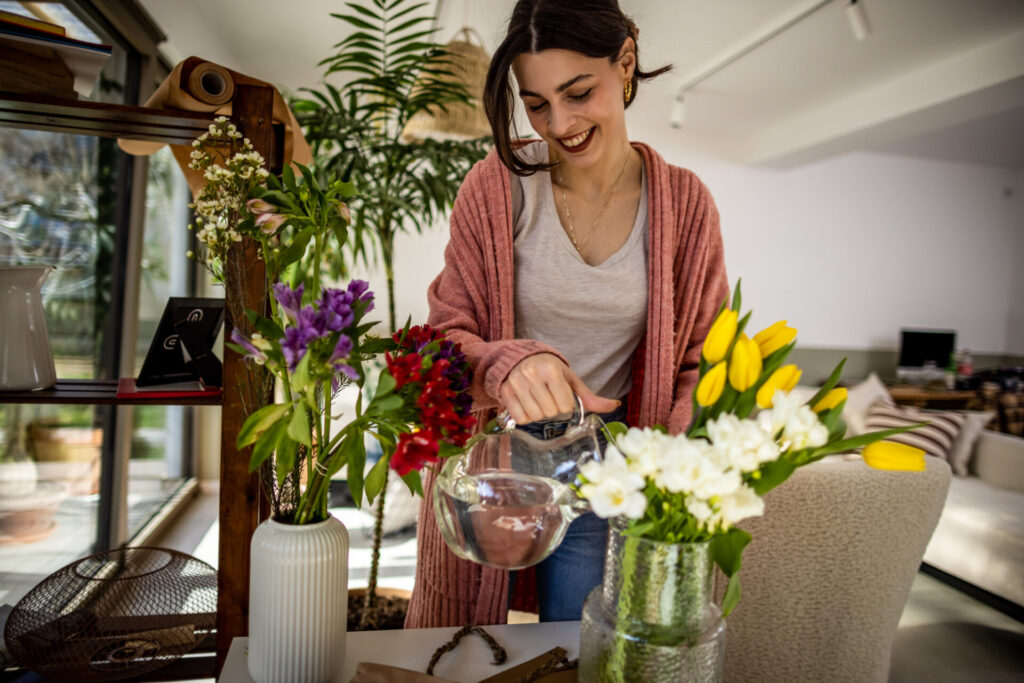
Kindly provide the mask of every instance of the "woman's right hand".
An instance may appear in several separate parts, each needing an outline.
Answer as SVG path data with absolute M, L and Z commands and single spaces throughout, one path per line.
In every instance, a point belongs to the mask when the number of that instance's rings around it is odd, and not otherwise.
M 584 410 L 599 413 L 606 413 L 614 410 L 621 404 L 617 400 L 600 397 L 593 393 L 569 367 L 555 355 L 543 353 L 529 356 L 515 365 L 499 390 L 499 399 L 517 424 L 525 424 L 570 413 L 575 409 L 575 393 L 582 401 Z

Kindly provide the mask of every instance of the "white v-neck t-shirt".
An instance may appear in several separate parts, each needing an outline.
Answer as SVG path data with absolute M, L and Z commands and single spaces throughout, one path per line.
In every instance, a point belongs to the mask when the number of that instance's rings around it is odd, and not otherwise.
M 573 370 L 593 392 L 602 397 L 620 399 L 631 389 L 631 358 L 646 328 L 648 291 L 647 269 L 648 233 L 647 175 L 643 170 L 641 196 L 631 232 L 620 249 L 599 265 L 590 266 L 579 255 L 561 224 L 556 209 L 550 173 L 541 171 L 530 176 L 512 176 L 514 231 L 515 303 L 515 329 L 517 338 L 538 340 L 555 348 L 565 356 Z M 547 162 L 548 143 L 538 141 L 519 150 L 519 155 L 533 163 Z

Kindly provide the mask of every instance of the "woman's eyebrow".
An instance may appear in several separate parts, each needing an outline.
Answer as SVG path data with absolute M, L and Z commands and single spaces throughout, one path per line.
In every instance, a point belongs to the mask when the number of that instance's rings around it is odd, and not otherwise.
M 556 88 L 556 92 L 560 93 L 570 87 L 577 82 L 581 80 L 592 76 L 594 74 L 579 74 L 560 85 Z M 541 97 L 540 95 L 528 90 L 521 89 L 519 92 L 520 97 L 524 96 Z

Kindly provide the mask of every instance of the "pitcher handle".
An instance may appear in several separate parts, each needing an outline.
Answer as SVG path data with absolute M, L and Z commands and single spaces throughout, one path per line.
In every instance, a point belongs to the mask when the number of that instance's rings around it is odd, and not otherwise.
M 516 428 L 517 424 L 515 420 L 506 408 L 495 419 L 495 428 L 492 430 L 484 430 L 491 433 L 510 432 Z M 577 427 L 584 425 L 585 412 L 581 397 L 574 392 L 574 397 L 576 401 L 572 415 Z

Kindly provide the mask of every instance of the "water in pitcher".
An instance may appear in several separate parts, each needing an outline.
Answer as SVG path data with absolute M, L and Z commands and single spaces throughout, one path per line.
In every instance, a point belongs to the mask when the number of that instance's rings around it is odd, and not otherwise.
M 444 535 L 456 542 L 450 546 L 460 556 L 482 564 L 505 569 L 520 569 L 533 565 L 546 557 L 562 540 L 571 521 L 579 512 L 573 509 L 579 500 L 567 485 L 550 478 L 510 471 L 498 471 L 458 477 L 438 485 L 434 493 L 435 511 Z

